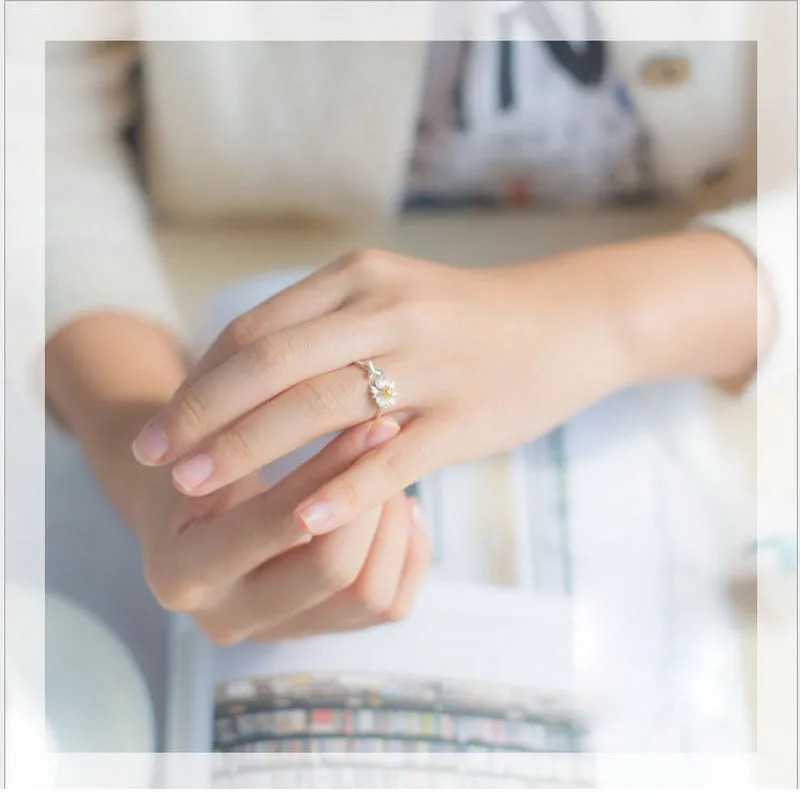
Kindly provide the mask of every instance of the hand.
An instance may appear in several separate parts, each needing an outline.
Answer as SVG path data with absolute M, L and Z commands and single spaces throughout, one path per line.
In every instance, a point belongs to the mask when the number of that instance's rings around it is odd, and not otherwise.
M 335 530 L 380 504 L 429 472 L 447 465 L 507 449 L 544 432 L 625 383 L 627 366 L 601 279 L 583 262 L 578 270 L 568 260 L 492 270 L 464 270 L 370 250 L 348 256 L 272 298 L 236 320 L 222 334 L 170 402 L 144 429 L 134 444 L 138 459 L 148 465 L 175 463 L 173 479 L 183 493 L 201 496 L 217 490 L 319 437 L 368 420 L 375 414 L 363 371 L 352 362 L 371 359 L 398 385 L 398 407 L 409 420 L 395 440 L 356 460 L 306 498 L 298 497 L 297 517 L 314 534 Z
M 176 492 L 163 472 L 160 481 L 150 481 L 139 505 L 148 516 L 138 518 L 146 579 L 157 600 L 167 609 L 190 613 L 215 644 L 228 645 L 247 638 L 270 641 L 358 628 L 404 618 L 410 611 L 429 561 L 429 547 L 416 502 L 398 493 L 383 506 L 362 515 L 332 534 L 312 540 L 292 516 L 293 507 L 310 487 L 318 486 L 350 465 L 369 445 L 364 441 L 370 432 L 372 447 L 394 436 L 400 428 L 389 418 L 377 426 L 366 424 L 343 433 L 321 452 L 268 491 L 256 472 L 202 498 L 190 498 Z

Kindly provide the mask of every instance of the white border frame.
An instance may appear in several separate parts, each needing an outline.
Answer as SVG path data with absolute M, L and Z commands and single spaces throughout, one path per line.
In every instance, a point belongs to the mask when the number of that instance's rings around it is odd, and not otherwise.
M 7 51 L 25 47 L 35 68 L 30 72 L 15 72 L 13 62 L 6 74 L 6 108 L 23 96 L 26 118 L 12 117 L 5 120 L 5 142 L 23 134 L 30 142 L 20 160 L 6 162 L 6 196 L 12 203 L 5 208 L 6 268 L 4 323 L 8 339 L 6 368 L 8 404 L 4 462 L 14 467 L 5 472 L 6 503 L 3 517 L 14 531 L 24 530 L 24 541 L 11 537 L 5 541 L 4 561 L 8 575 L 34 589 L 34 599 L 24 608 L 15 597 L 6 597 L 6 652 L 13 649 L 15 663 L 24 665 L 35 694 L 44 697 L 44 420 L 41 404 L 41 375 L 33 373 L 31 364 L 41 365 L 44 333 L 44 44 L 51 39 L 101 39 L 125 37 L 125 31 L 106 25 L 104 12 L 116 7 L 110 16 L 116 18 L 134 4 L 159 20 L 159 40 L 239 39 L 237 2 L 163 2 L 77 2 L 53 0 L 49 2 L 9 2 L 6 7 Z M 362 2 L 316 2 L 324 24 L 308 26 L 301 2 L 282 9 L 280 30 L 273 15 L 268 31 L 250 31 L 250 39 L 315 39 L 321 30 L 327 40 L 368 39 L 387 40 L 416 38 L 426 17 L 428 2 Z M 743 2 L 634 2 L 618 3 L 630 17 L 629 40 L 708 40 L 734 38 L 712 23 L 718 18 L 709 12 L 709 6 L 759 6 L 762 15 L 769 15 L 776 28 L 797 27 L 797 3 L 766 0 Z M 759 755 L 764 755 L 763 743 L 774 757 L 785 761 L 791 772 L 774 778 L 780 786 L 795 785 L 797 765 L 797 640 L 793 641 L 794 670 L 777 661 L 759 635 L 757 696 Z M 791 107 L 796 101 L 790 82 L 768 82 L 759 70 L 759 122 L 768 103 Z M 775 154 L 774 147 L 786 144 L 771 141 L 770 131 L 759 124 L 759 165 Z M 788 697 L 791 716 L 777 738 L 772 723 L 766 723 L 767 709 L 787 711 Z M 183 29 L 178 11 L 196 5 L 203 10 L 192 30 Z M 758 67 L 771 46 L 771 38 L 756 30 L 751 38 L 759 43 Z M 797 221 L 793 229 L 784 231 L 786 252 L 797 246 Z M 797 421 L 789 413 L 785 426 L 796 441 Z M 356 4 L 360 10 L 356 21 L 342 10 Z M 691 17 L 675 13 L 678 6 L 692 5 Z M 694 21 L 691 30 L 683 30 L 675 17 Z M 770 455 L 759 447 L 759 465 L 769 463 Z M 641 759 L 649 756 L 608 756 L 614 759 Z M 92 756 L 89 761 L 107 760 L 115 756 Z M 704 756 L 683 757 L 697 764 Z M 44 744 L 44 707 L 40 741 Z M 798 405 L 794 381 L 794 409 Z M 40 762 L 44 748 L 36 748 Z

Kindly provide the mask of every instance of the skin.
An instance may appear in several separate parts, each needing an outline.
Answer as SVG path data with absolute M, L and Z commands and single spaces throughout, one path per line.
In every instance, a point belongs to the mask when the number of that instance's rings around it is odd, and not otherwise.
M 377 251 L 351 253 L 236 320 L 187 374 L 175 341 L 147 323 L 117 314 L 81 319 L 61 331 L 47 346 L 47 386 L 50 405 L 81 441 L 99 477 L 143 543 L 145 573 L 156 597 L 167 607 L 191 612 L 214 640 L 223 644 L 247 638 L 284 638 L 402 618 L 411 607 L 429 557 L 425 537 L 402 492 L 405 486 L 446 465 L 502 451 L 543 433 L 606 396 L 637 383 L 695 376 L 736 392 L 752 375 L 756 359 L 756 273 L 752 257 L 731 238 L 714 231 L 696 231 L 581 250 L 533 263 L 483 270 L 464 270 Z M 254 471 L 321 435 L 345 430 L 320 456 L 266 493 Z M 376 423 L 363 372 L 352 362 L 370 358 L 398 384 L 400 430 L 385 418 Z
M 178 344 L 160 329 L 140 320 L 121 315 L 100 315 L 77 320 L 53 337 L 46 350 L 48 400 L 53 413 L 78 438 L 99 481 L 141 542 L 144 575 L 156 599 L 168 610 L 190 612 L 210 639 L 221 646 L 247 638 L 270 641 L 402 620 L 410 612 L 429 563 L 430 545 L 413 503 L 401 494 L 333 535 L 308 544 L 308 535 L 294 523 L 292 508 L 306 490 L 350 464 L 363 449 L 367 435 L 394 436 L 400 428 L 390 420 L 376 431 L 373 423 L 357 426 L 336 439 L 325 451 L 271 491 L 253 474 L 206 498 L 189 498 L 174 489 L 169 470 L 146 469 L 133 458 L 129 443 L 144 421 L 164 405 L 187 375 Z

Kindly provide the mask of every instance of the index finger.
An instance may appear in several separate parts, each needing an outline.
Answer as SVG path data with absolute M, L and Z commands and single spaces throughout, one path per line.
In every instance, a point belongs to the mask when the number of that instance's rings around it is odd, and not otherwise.
M 163 465 L 173 462 L 250 411 L 301 382 L 333 371 L 384 350 L 388 345 L 389 333 L 380 326 L 367 326 L 359 311 L 343 309 L 333 313 L 272 334 L 253 343 L 189 386 L 179 389 L 167 405 L 145 425 L 133 444 L 134 455 L 145 466 Z
M 345 301 L 348 289 L 346 282 L 341 279 L 337 267 L 339 260 L 317 270 L 303 271 L 304 276 L 270 296 L 233 320 L 217 337 L 207 351 L 190 371 L 182 388 L 189 386 L 256 340 L 273 333 L 334 311 Z

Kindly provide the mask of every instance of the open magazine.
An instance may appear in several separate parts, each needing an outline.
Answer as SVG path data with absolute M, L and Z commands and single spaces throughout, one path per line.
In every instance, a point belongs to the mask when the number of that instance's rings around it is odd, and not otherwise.
M 433 542 L 433 566 L 413 613 L 402 623 L 284 643 L 214 648 L 187 617 L 174 618 L 168 750 L 214 753 L 195 781 L 214 788 L 389 787 L 586 787 L 614 784 L 617 779 L 602 756 L 610 754 L 697 753 L 746 753 L 752 749 L 739 646 L 723 568 L 727 534 L 714 505 L 657 434 L 659 408 L 690 409 L 692 386 L 631 391 L 600 404 L 561 428 L 508 454 L 442 470 L 409 489 L 418 494 Z M 286 271 L 233 287 L 214 299 L 200 325 L 196 347 L 202 352 L 229 320 L 306 274 Z M 324 445 L 325 439 L 270 466 L 266 471 L 273 482 Z

